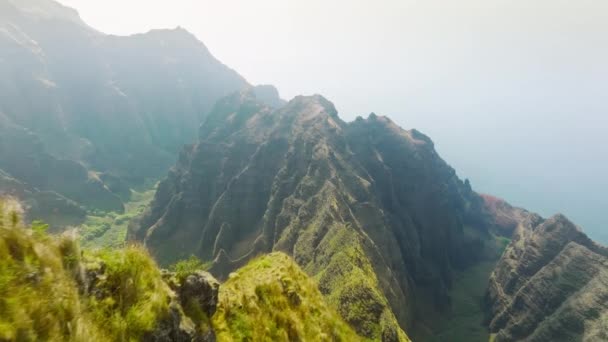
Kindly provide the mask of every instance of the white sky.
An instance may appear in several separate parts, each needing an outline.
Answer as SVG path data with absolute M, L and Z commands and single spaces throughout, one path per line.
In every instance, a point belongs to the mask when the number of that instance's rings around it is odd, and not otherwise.
M 608 28 L 608 0 L 244 0 L 103 0 L 58 0 L 64 4 L 76 8 L 87 23 L 103 32 L 117 34 L 139 33 L 154 28 L 184 27 L 201 39 L 216 57 L 255 84 L 268 83 L 276 86 L 286 100 L 298 94 L 322 93 L 335 103 L 343 118 L 349 120 L 372 111 L 389 116 L 404 128 L 418 128 L 432 137 L 443 157 L 464 177 L 470 177 L 476 189 L 492 193 L 546 215 L 562 211 L 608 243 L 608 220 L 603 213 L 608 206 Z

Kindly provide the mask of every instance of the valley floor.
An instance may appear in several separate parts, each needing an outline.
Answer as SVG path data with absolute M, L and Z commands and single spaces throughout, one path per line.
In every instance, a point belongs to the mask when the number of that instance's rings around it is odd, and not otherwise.
M 452 307 L 448 312 L 441 314 L 429 309 L 417 323 L 417 327 L 411 336 L 414 341 L 429 342 L 488 342 L 491 338 L 489 331 L 483 324 L 484 316 L 481 305 L 488 283 L 489 278 L 505 248 L 510 241 L 506 238 L 493 236 L 494 243 L 491 248 L 486 248 L 487 256 L 485 261 L 475 264 L 461 271 L 454 271 L 454 282 L 450 294 Z
M 145 209 L 154 197 L 156 186 L 147 189 L 143 189 L 139 191 L 131 190 L 131 197 L 130 201 L 125 203 L 125 209 L 124 213 L 110 212 L 89 212 L 85 221 L 78 229 L 83 247 L 88 248 L 116 248 L 124 246 L 128 225 L 132 219 L 142 214 Z

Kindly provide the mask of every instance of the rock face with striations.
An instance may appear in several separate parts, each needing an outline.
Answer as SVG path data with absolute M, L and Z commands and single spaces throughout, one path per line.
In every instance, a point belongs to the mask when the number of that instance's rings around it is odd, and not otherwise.
M 492 274 L 486 298 L 486 306 L 490 329 L 495 334 L 495 341 L 606 341 L 608 337 L 608 250 L 594 243 L 573 224 L 561 215 L 545 220 L 536 215 L 529 215 L 517 228 L 512 241 Z
M 451 280 L 451 270 L 476 259 L 476 249 L 469 247 L 478 242 L 463 234 L 463 227 L 481 206 L 482 200 L 460 181 L 453 170 L 437 154 L 430 139 L 417 131 L 404 131 L 386 118 L 374 115 L 348 123 L 341 120 L 332 104 L 321 96 L 297 97 L 277 110 L 262 104 L 250 90 L 220 100 L 201 127 L 199 141 L 183 150 L 177 164 L 160 184 L 156 196 L 146 213 L 130 227 L 130 238 L 144 242 L 158 260 L 165 263 L 194 254 L 205 260 L 215 260 L 212 270 L 215 274 L 225 275 L 259 253 L 277 250 L 289 253 L 304 270 L 318 280 L 320 289 L 344 318 L 363 336 L 395 340 L 403 336 L 400 329 L 412 326 L 417 305 L 445 306 L 449 304 L 447 293 Z M 424 298 L 434 298 L 434 303 L 420 302 Z M 430 296 L 417 296 L 424 292 Z

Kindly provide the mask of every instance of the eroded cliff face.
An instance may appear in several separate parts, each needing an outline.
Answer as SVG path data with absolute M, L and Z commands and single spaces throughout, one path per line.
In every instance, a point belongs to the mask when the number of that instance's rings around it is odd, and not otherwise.
M 512 242 L 507 249 L 491 277 L 486 299 L 486 305 L 490 329 L 495 335 L 495 341 L 602 341 L 608 339 L 608 327 L 606 323 L 608 316 L 608 250 L 594 243 L 572 223 L 560 215 L 545 220 L 536 215 L 529 215 L 517 228 Z
M 199 142 L 183 150 L 177 164 L 159 186 L 155 199 L 143 217 L 130 227 L 130 237 L 143 242 L 162 263 L 194 254 L 205 260 L 215 260 L 212 272 L 224 275 L 257 254 L 277 250 L 284 251 L 293 256 L 299 265 L 318 280 L 321 291 L 345 319 L 363 336 L 396 340 L 402 336 L 401 327 L 410 327 L 417 305 L 445 306 L 449 304 L 447 289 L 450 285 L 452 268 L 465 265 L 476 259 L 476 249 L 486 231 L 477 225 L 472 236 L 463 233 L 464 224 L 480 210 L 482 201 L 435 152 L 431 140 L 417 131 L 404 131 L 386 118 L 374 115 L 348 124 L 341 120 L 332 104 L 321 96 L 298 97 L 277 110 L 260 103 L 252 92 L 242 92 L 219 101 L 201 128 Z M 417 292 L 428 292 L 433 302 L 417 303 Z

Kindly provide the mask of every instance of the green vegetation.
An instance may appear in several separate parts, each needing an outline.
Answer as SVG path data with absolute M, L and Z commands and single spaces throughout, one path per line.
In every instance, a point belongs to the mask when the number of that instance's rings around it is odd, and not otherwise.
M 490 338 L 488 329 L 483 324 L 484 315 L 481 306 L 483 296 L 487 288 L 489 276 L 494 268 L 496 262 L 487 261 L 480 263 L 461 272 L 455 274 L 453 287 L 450 292 L 452 303 L 452 308 L 448 315 L 445 319 L 437 320 L 437 324 L 434 328 L 435 334 L 435 339 L 429 339 L 429 341 L 482 342 L 487 342 Z
M 204 336 L 213 327 L 219 341 L 287 341 L 291 340 L 316 341 L 363 341 L 325 302 L 315 283 L 285 254 L 275 253 L 255 259 L 230 277 L 220 288 L 218 309 L 210 319 L 196 301 L 186 298 L 181 307 L 176 300 L 176 295 L 165 281 L 156 264 L 142 247 L 132 246 L 116 249 L 81 250 L 75 232 L 67 232 L 59 236 L 46 234 L 48 226 L 39 221 L 27 228 L 20 224 L 18 215 L 0 210 L 0 340 L 37 341 L 138 341 L 148 339 L 174 319 L 172 309 L 180 315 L 181 324 L 194 327 Z M 173 266 L 177 280 L 206 267 L 200 260 L 192 257 Z
M 0 340 L 38 341 L 137 341 L 155 330 L 160 321 L 169 316 L 169 304 L 172 293 L 160 276 L 160 272 L 146 251 L 139 247 L 129 247 L 115 251 L 101 250 L 91 254 L 81 251 L 74 234 L 67 232 L 60 236 L 53 236 L 45 233 L 47 226 L 38 221 L 29 229 L 18 224 L 5 225 L 5 220 L 0 220 Z M 86 274 L 98 273 L 99 277 L 85 278 Z M 87 295 L 92 290 L 96 295 Z
M 211 318 L 219 341 L 357 341 L 362 340 L 339 316 L 327 306 L 315 283 L 284 253 L 273 253 L 255 259 L 237 272 L 231 274 L 228 281 L 220 287 L 220 300 L 217 313 Z
M 426 310 L 418 322 L 420 327 L 414 336 L 416 341 L 441 342 L 445 341 L 456 342 L 489 342 L 492 337 L 487 328 L 483 325 L 484 315 L 481 305 L 488 285 L 489 278 L 505 248 L 510 243 L 510 239 L 492 234 L 484 240 L 483 260 L 461 271 L 454 271 L 454 281 L 450 290 L 451 310 L 443 314 L 430 310 Z M 473 234 L 470 227 L 466 227 L 467 233 Z
M 497 245 L 501 255 L 503 250 L 504 251 L 510 243 L 511 241 L 512 240 L 508 238 L 503 236 L 495 236 Z
M 402 341 L 409 341 L 409 339 L 400 327 L 392 311 L 386 298 L 382 293 L 374 268 L 363 248 L 360 237 L 343 224 L 335 224 L 326 238 L 319 246 L 316 265 L 312 264 L 307 268 L 308 273 L 317 274 L 315 278 L 319 281 L 319 287 L 326 296 L 331 306 L 336 308 L 342 317 L 355 328 L 359 334 L 374 340 L 379 340 L 386 336 Z
M 8 226 L 0 219 L 0 340 L 37 341 L 61 341 L 68 340 L 79 341 L 102 340 L 103 338 L 97 325 L 93 324 L 91 317 L 80 297 L 74 277 L 74 259 L 79 256 L 77 242 L 68 234 L 57 237 L 52 237 L 45 234 L 40 230 L 34 231 L 26 229 L 18 224 Z M 8 215 L 14 218 L 14 213 Z
M 177 262 L 169 267 L 170 271 L 175 272 L 177 279 L 184 279 L 187 275 L 197 271 L 203 270 L 207 270 L 211 267 L 212 262 L 203 263 L 200 259 L 193 255 L 190 258 L 183 260 Z
M 91 211 L 87 216 L 86 221 L 80 226 L 79 231 L 81 235 L 83 246 L 88 248 L 99 247 L 119 248 L 125 245 L 127 230 L 128 226 L 132 219 L 142 214 L 147 206 L 154 197 L 155 188 L 139 192 L 132 189 L 131 201 L 125 204 L 125 210 L 124 214 L 118 214 L 114 212 Z
M 88 298 L 87 305 L 96 324 L 103 327 L 112 341 L 125 341 L 140 340 L 145 333 L 153 331 L 156 327 L 157 323 L 169 315 L 169 305 L 171 293 L 168 287 L 162 280 L 158 267 L 142 247 L 131 246 L 121 250 L 112 251 L 104 250 L 94 253 L 90 258 L 96 265 L 86 267 L 91 270 L 105 265 L 104 275 L 95 286 L 98 290 L 97 294 Z

